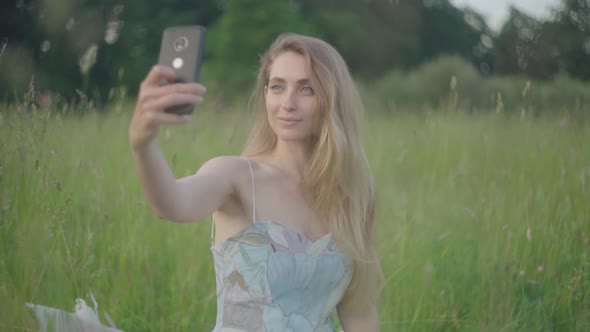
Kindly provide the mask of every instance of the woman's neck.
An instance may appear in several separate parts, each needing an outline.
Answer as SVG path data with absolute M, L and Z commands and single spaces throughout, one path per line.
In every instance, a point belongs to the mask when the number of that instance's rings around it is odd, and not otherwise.
M 297 141 L 285 141 L 279 140 L 275 148 L 269 156 L 273 165 L 279 169 L 298 183 L 302 183 L 304 179 L 304 175 L 310 161 L 312 152 L 311 146 L 307 142 Z

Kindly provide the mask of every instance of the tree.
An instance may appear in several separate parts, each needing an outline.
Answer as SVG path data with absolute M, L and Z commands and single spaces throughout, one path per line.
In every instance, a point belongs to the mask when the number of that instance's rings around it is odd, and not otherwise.
M 204 66 L 204 79 L 215 90 L 223 89 L 231 94 L 237 91 L 241 92 L 251 90 L 255 81 L 255 75 L 259 64 L 258 60 L 260 56 L 270 45 L 279 34 L 286 32 L 308 33 L 309 29 L 301 19 L 298 6 L 294 2 L 271 0 L 225 0 L 222 7 L 223 15 L 211 28 L 208 33 L 206 50 L 207 62 Z
M 499 73 L 506 74 L 523 73 L 530 77 L 541 79 L 550 79 L 562 73 L 584 80 L 590 79 L 590 30 L 590 3 L 585 0 L 563 0 L 561 7 L 555 10 L 553 18 L 542 22 L 512 8 L 508 20 L 503 27 L 498 40 L 496 51 L 496 65 Z
M 551 44 L 548 38 L 548 26 L 536 19 L 511 6 L 509 17 L 502 29 L 497 39 L 496 52 L 496 71 L 500 74 L 512 74 L 523 73 L 527 76 L 538 79 L 549 79 L 553 77 L 557 70 L 556 61 L 551 52 Z
M 563 0 L 561 10 L 557 10 L 555 22 L 551 24 L 552 32 L 552 41 L 557 47 L 557 55 L 560 67 L 574 77 L 585 80 L 590 80 L 590 1 L 584 0 Z
M 54 1 L 34 0 L 30 1 L 16 0 L 0 4 L 0 39 L 3 43 L 0 59 L 0 85 L 1 97 L 12 99 L 22 96 L 29 87 L 29 81 L 35 77 L 35 89 L 42 91 L 46 90 L 63 95 L 68 99 L 86 95 L 99 101 L 108 99 L 110 90 L 119 86 L 132 94 L 136 93 L 139 83 L 151 66 L 156 63 L 162 31 L 165 27 L 173 25 L 192 24 L 210 25 L 217 19 L 221 12 L 215 0 L 201 0 L 194 2 L 179 0 L 169 0 L 156 3 L 132 0 L 123 3 L 113 0 L 70 0 Z M 93 49 L 95 57 L 83 55 L 92 54 Z
M 304 18 L 312 25 L 317 36 L 329 42 L 339 50 L 354 73 L 366 77 L 370 77 L 380 74 L 394 66 L 407 68 L 418 63 L 420 52 L 420 42 L 417 37 L 422 20 L 420 16 L 420 2 L 408 0 L 391 1 L 385 0 L 362 1 L 354 0 L 327 0 L 323 1 L 299 0 L 302 8 Z
M 493 55 L 494 37 L 484 18 L 476 12 L 468 8 L 460 9 L 454 6 L 447 0 L 430 1 L 423 1 L 422 14 L 423 22 L 428 22 L 421 26 L 420 39 L 422 43 L 422 61 L 430 60 L 442 54 L 459 55 L 471 61 L 484 74 L 489 74 L 493 72 Z

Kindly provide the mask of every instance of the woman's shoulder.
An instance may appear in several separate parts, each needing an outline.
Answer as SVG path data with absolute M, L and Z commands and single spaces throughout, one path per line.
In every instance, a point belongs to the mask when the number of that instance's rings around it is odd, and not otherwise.
M 210 177 L 216 179 L 215 181 L 222 181 L 233 187 L 241 187 L 244 182 L 250 179 L 250 173 L 248 169 L 248 163 L 246 159 L 240 156 L 225 156 L 217 156 L 210 159 L 203 163 L 197 173 L 197 176 L 201 176 Z
M 249 157 L 229 155 L 231 156 L 218 156 L 210 159 L 204 163 L 199 171 L 200 174 L 210 174 L 234 179 L 238 178 L 242 178 L 246 176 L 249 181 L 252 173 L 255 177 L 264 176 L 268 171 L 264 156 Z
M 206 161 L 200 168 L 199 172 L 222 174 L 230 175 L 240 168 L 247 164 L 246 158 L 239 156 L 217 156 Z

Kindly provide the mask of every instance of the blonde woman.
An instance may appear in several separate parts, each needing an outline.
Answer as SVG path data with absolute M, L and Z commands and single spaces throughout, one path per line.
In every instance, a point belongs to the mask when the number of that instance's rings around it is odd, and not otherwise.
M 361 140 L 362 102 L 344 61 L 334 48 L 322 40 L 295 34 L 282 34 L 263 56 L 253 97 L 257 119 L 242 155 L 216 157 L 203 164 L 196 174 L 176 180 L 156 143 L 157 128 L 162 124 L 183 123 L 191 119 L 187 116 L 179 116 L 162 112 L 169 106 L 187 103 L 202 104 L 205 89 L 202 85 L 183 83 L 159 86 L 161 79 L 173 80 L 172 68 L 155 66 L 142 83 L 136 108 L 129 130 L 130 142 L 139 180 L 154 212 L 162 219 L 178 222 L 200 221 L 213 214 L 211 246 L 217 279 L 217 317 L 214 331 L 334 331 L 332 314 L 335 309 L 344 331 L 379 331 L 377 303 L 382 281 L 382 274 L 373 239 L 374 207 L 374 191 L 372 177 Z

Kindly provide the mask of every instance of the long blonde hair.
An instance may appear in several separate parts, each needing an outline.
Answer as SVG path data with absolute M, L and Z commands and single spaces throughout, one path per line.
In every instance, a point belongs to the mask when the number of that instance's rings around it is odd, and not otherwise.
M 313 145 L 313 152 L 309 166 L 304 175 L 304 181 L 311 192 L 315 210 L 327 224 L 337 243 L 355 261 L 354 276 L 346 296 L 354 297 L 354 306 L 363 309 L 368 304 L 377 300 L 383 281 L 381 268 L 373 237 L 373 228 L 375 216 L 375 197 L 373 179 L 362 143 L 361 130 L 364 108 L 360 96 L 346 64 L 338 52 L 329 44 L 316 38 L 289 33 L 280 35 L 262 57 L 256 86 L 251 99 L 256 116 L 256 120 L 242 155 L 250 157 L 271 152 L 277 144 L 277 138 L 268 121 L 264 97 L 264 87 L 268 84 L 271 67 L 274 61 L 280 54 L 290 51 L 304 56 L 311 70 L 311 83 L 317 95 L 316 104 L 319 113 L 320 125 L 319 135 L 309 142 Z

